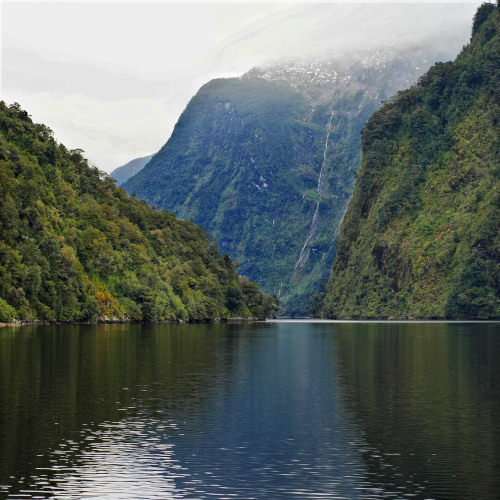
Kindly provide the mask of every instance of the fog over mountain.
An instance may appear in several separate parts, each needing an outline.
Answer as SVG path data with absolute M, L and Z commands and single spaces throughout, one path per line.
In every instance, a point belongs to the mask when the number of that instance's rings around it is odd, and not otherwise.
M 254 68 L 238 78 L 214 79 L 200 89 L 181 115 L 169 140 L 142 170 L 122 185 L 125 189 L 159 208 L 167 209 L 183 219 L 192 219 L 214 237 L 221 249 L 239 262 L 240 272 L 259 283 L 267 293 L 276 293 L 281 301 L 280 316 L 306 316 L 308 312 L 308 295 L 320 288 L 321 280 L 327 280 L 335 254 L 336 237 L 351 195 L 360 161 L 360 132 L 373 111 L 398 91 L 409 87 L 437 60 L 445 59 L 448 54 L 439 52 L 440 45 L 430 45 L 401 48 L 392 45 L 357 51 L 339 57 L 299 58 Z
M 452 58 L 469 39 L 471 19 L 480 1 L 465 3 L 420 4 L 395 3 L 373 4 L 312 3 L 278 4 L 207 3 L 198 4 L 152 3 L 3 3 L 1 8 L 2 20 L 1 95 L 8 102 L 17 101 L 32 114 L 34 120 L 46 123 L 54 130 L 56 137 L 70 147 L 81 147 L 98 167 L 110 171 L 134 158 L 157 151 L 169 136 L 176 121 L 190 99 L 202 85 L 213 78 L 238 76 L 266 62 L 301 57 L 320 57 L 384 43 L 393 43 L 400 47 L 407 43 L 442 45 Z

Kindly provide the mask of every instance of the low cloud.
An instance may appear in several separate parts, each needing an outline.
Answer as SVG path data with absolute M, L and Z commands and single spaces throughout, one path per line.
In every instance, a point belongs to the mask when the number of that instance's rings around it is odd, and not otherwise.
M 164 144 L 180 114 L 199 87 L 212 78 L 236 76 L 270 60 L 295 57 L 324 56 L 386 43 L 423 45 L 431 43 L 442 48 L 443 56 L 451 59 L 469 39 L 472 18 L 479 2 L 460 4 L 342 3 L 254 4 L 208 4 L 46 3 L 3 3 L 2 8 L 2 98 L 8 102 L 18 101 L 35 119 L 51 127 L 59 140 L 71 148 L 79 147 L 85 150 L 90 160 L 103 170 L 110 171 L 134 158 L 155 152 Z

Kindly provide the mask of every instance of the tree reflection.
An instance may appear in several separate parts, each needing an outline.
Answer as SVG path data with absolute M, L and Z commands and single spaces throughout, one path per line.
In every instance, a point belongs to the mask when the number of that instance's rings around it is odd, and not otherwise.
M 498 391 L 500 387 L 500 374 L 498 363 L 500 352 L 499 326 L 495 324 L 446 324 L 442 323 L 358 324 L 340 324 L 335 336 L 339 382 L 344 403 L 364 431 L 367 446 L 363 453 L 371 481 L 387 492 L 409 493 L 436 498 L 494 498 L 500 487 L 498 472 L 500 465 L 500 436 Z

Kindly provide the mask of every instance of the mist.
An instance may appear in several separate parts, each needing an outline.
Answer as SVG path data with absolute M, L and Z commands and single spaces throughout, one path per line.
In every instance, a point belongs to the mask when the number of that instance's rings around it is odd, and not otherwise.
M 44 123 L 54 130 L 56 138 L 70 148 L 83 148 L 91 163 L 108 172 L 132 159 L 155 152 L 166 142 L 180 114 L 200 86 L 213 78 L 238 76 L 256 66 L 283 59 L 306 58 L 322 58 L 352 51 L 390 45 L 400 48 L 434 46 L 446 60 L 453 59 L 470 37 L 472 19 L 480 1 L 465 3 L 385 3 L 261 4 L 221 3 L 216 4 L 170 3 L 135 4 L 121 3 L 3 3 L 1 7 L 1 98 L 8 103 L 17 102 L 30 113 L 35 121 Z

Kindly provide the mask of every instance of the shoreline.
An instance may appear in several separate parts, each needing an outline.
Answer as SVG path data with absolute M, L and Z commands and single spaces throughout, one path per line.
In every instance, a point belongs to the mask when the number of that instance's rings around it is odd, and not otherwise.
M 338 318 L 334 319 L 318 318 L 277 318 L 266 320 L 269 322 L 300 323 L 315 323 L 319 324 L 324 323 L 339 324 L 344 323 L 385 323 L 389 324 L 406 323 L 500 323 L 500 318 L 488 318 L 484 319 L 480 318 L 464 318 L 460 319 L 454 318 L 375 318 Z
M 249 322 L 264 322 L 267 320 L 254 317 L 247 318 L 237 317 L 232 318 L 209 318 L 201 320 L 172 320 L 148 321 L 112 318 L 107 318 L 90 321 L 54 321 L 54 322 L 42 320 L 23 321 L 17 320 L 8 323 L 0 322 L 0 328 L 7 327 L 12 327 L 16 328 L 30 326 L 52 326 L 75 325 L 85 325 L 138 324 L 148 324 L 152 325 L 157 324 L 200 324 L 204 323 Z
M 30 326 L 53 326 L 76 325 L 102 325 L 147 324 L 152 325 L 159 324 L 197 324 L 220 323 L 268 322 L 269 323 L 304 323 L 331 324 L 362 323 L 369 324 L 384 323 L 388 324 L 411 323 L 500 323 L 500 318 L 483 319 L 477 318 L 450 319 L 436 318 L 375 318 L 377 319 L 365 318 L 322 319 L 316 318 L 269 318 L 263 319 L 234 317 L 236 318 L 221 318 L 198 320 L 172 320 L 150 321 L 142 321 L 122 319 L 101 319 L 94 321 L 59 321 L 53 322 L 38 320 L 28 321 L 0 322 L 0 328 L 18 328 Z

